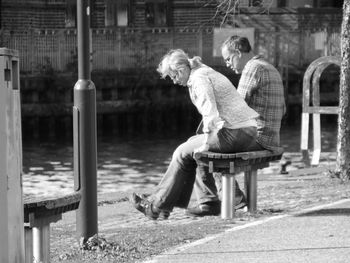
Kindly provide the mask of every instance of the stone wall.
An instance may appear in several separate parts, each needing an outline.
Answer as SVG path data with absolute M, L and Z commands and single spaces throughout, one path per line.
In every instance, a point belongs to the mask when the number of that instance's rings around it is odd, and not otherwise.
M 162 80 L 154 74 L 146 79 L 135 79 L 135 72 L 93 72 L 92 79 L 96 87 L 97 127 L 99 135 L 132 136 L 151 136 L 156 134 L 166 136 L 184 133 L 193 133 L 199 123 L 199 116 L 189 98 L 187 89 L 182 87 L 173 85 L 170 80 Z M 76 75 L 56 75 L 35 77 L 29 76 L 21 76 L 21 89 L 23 138 L 64 138 L 72 136 L 72 122 L 73 88 L 77 79 Z

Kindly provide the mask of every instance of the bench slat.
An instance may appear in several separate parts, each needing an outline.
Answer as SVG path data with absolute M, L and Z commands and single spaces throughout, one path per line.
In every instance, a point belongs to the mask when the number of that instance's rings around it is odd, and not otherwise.
M 27 223 L 29 222 L 29 215 L 34 213 L 36 218 L 43 217 L 60 214 L 65 212 L 74 210 L 78 208 L 81 197 L 81 195 L 78 191 L 70 194 L 54 195 L 49 196 L 37 195 L 28 195 L 24 194 L 23 200 L 24 214 L 24 222 Z
M 80 193 L 72 193 L 70 194 L 45 196 L 41 195 L 28 195 L 24 194 L 23 201 L 25 210 L 26 208 L 39 207 L 44 207 L 48 209 L 52 209 L 57 207 L 61 207 L 75 202 L 80 201 L 81 197 Z
M 276 156 L 277 157 L 282 155 L 283 153 L 283 149 L 279 149 L 279 150 L 274 152 L 266 150 L 258 151 L 247 152 L 231 153 L 217 153 L 208 151 L 195 153 L 195 158 L 198 159 L 202 158 L 221 159 L 241 159 L 246 160 L 250 159 L 263 158 L 268 158 Z

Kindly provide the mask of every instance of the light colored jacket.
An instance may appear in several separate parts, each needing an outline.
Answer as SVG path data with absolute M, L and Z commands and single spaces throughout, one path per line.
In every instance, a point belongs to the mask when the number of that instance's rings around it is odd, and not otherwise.
M 196 107 L 202 116 L 203 122 L 203 132 L 208 133 L 217 128 L 221 128 L 222 124 L 224 128 L 234 129 L 252 126 L 256 126 L 256 118 L 258 117 L 258 113 L 249 107 L 233 85 L 224 75 L 203 64 L 200 65 L 200 66 L 191 70 L 190 76 L 187 85 L 189 89 L 190 97 L 192 102 Z

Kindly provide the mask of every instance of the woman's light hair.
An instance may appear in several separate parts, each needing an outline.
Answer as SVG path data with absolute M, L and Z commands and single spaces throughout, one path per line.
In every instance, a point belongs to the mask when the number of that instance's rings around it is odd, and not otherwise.
M 171 72 L 175 72 L 179 69 L 187 66 L 191 69 L 198 67 L 201 63 L 201 58 L 197 56 L 190 59 L 188 55 L 181 49 L 172 49 L 165 55 L 164 55 L 159 64 L 157 70 L 160 74 L 162 78 L 164 78 L 170 74 Z

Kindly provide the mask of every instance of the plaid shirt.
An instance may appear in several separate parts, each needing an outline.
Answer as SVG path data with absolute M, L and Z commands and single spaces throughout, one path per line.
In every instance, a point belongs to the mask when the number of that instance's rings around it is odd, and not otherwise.
M 274 151 L 280 146 L 280 134 L 281 120 L 286 110 L 283 84 L 279 73 L 276 68 L 264 60 L 260 56 L 256 56 L 249 60 L 244 68 L 239 82 L 237 90 L 246 101 L 249 106 L 259 113 L 259 116 L 257 120 L 258 132 L 257 142 L 266 149 Z

